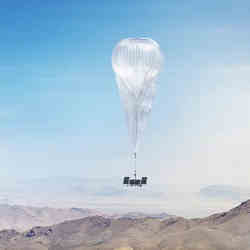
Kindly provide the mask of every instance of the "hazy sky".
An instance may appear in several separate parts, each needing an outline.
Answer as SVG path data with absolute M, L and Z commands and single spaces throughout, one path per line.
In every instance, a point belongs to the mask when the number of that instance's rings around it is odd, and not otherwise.
M 154 104 L 152 116 L 138 155 L 139 174 L 150 176 L 152 181 L 172 184 L 184 189 L 197 185 L 226 184 L 248 186 L 250 177 L 250 97 L 250 2 L 242 0 L 178 1 L 163 0 L 151 1 L 136 0 L 82 1 L 50 0 L 38 1 L 33 0 L 25 1 L 12 0 L 2 3 L 0 9 L 1 51 L 0 74 L 1 83 L 0 88 L 0 156 L 1 160 L 0 177 L 6 180 L 18 178 L 28 178 L 58 176 L 79 176 L 92 178 L 120 177 L 131 173 L 130 150 L 130 142 L 111 64 L 112 49 L 119 40 L 128 37 L 151 37 L 159 43 L 165 56 L 165 67 L 159 80 L 158 94 Z

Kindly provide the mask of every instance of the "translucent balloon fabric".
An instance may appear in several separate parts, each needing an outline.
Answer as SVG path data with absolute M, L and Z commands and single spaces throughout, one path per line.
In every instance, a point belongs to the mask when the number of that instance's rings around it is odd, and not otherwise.
M 151 39 L 147 38 L 126 38 L 128 39 L 121 40 L 113 50 L 112 59 L 112 65 L 115 73 L 120 95 L 125 109 L 129 133 L 132 142 L 134 154 L 137 152 L 139 142 L 146 125 L 147 119 L 151 113 L 152 105 L 156 90 L 156 79 L 162 67 L 163 61 L 163 57 L 159 45 Z

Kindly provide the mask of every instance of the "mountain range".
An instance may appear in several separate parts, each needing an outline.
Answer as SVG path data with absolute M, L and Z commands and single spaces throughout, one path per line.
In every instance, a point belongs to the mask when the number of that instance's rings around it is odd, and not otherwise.
M 1 218 L 0 223 L 0 230 L 7 229 L 14 229 L 21 232 L 27 230 L 32 227 L 37 226 L 46 226 L 50 225 L 57 224 L 64 221 L 82 218 L 99 214 L 100 216 L 100 213 L 94 210 L 79 208 L 66 208 L 62 209 L 58 208 L 42 207 L 37 207 L 14 205 L 0 204 L 0 214 Z
M 113 213 L 109 214 L 107 213 L 103 213 L 97 210 L 92 209 L 78 208 L 61 208 L 41 207 L 37 207 L 16 205 L 0 204 L 0 214 L 1 218 L 0 223 L 0 230 L 9 229 L 13 229 L 19 232 L 22 232 L 36 226 L 49 226 L 60 223 L 66 221 L 75 219 L 79 219 L 92 216 L 102 216 L 106 218 L 111 218 L 115 219 L 122 218 L 143 218 L 147 217 L 156 218 L 167 218 L 171 216 L 166 213 L 152 214 L 138 212 L 118 213 Z
M 218 213 L 204 218 L 186 219 L 182 217 L 158 218 L 147 217 L 139 218 L 124 217 L 116 218 L 109 218 L 101 216 L 92 216 L 74 220 L 67 221 L 48 227 L 36 227 L 21 233 L 14 230 L 5 230 L 0 232 L 0 250 L 112 250 L 213 250 L 250 250 L 250 200 L 242 203 L 238 206 L 226 212 Z

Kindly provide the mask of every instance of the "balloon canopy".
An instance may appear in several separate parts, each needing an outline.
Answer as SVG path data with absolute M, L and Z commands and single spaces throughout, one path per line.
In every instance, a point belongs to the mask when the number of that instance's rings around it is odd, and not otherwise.
M 154 99 L 156 87 L 156 80 L 158 75 L 161 70 L 163 63 L 163 57 L 158 43 L 151 39 L 147 38 L 128 38 L 120 41 L 113 50 L 112 59 L 112 65 L 115 73 L 120 95 L 125 109 L 129 133 L 133 147 L 133 153 L 137 152 L 139 142 L 145 127 L 147 119 L 151 112 L 153 99 Z

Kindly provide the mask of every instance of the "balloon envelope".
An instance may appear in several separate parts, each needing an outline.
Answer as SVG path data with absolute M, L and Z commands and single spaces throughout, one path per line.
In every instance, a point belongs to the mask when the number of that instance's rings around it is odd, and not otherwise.
M 163 57 L 159 45 L 151 39 L 147 38 L 128 38 L 120 41 L 113 50 L 112 59 L 112 65 L 115 73 L 120 95 L 125 109 L 129 133 L 132 143 L 134 152 L 137 152 L 139 142 L 146 125 L 147 118 L 148 118 L 152 108 L 152 103 L 155 95 L 156 85 L 156 80 L 158 75 L 161 70 L 163 62 Z

